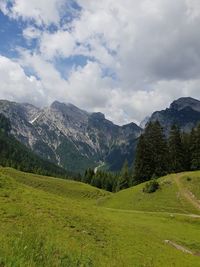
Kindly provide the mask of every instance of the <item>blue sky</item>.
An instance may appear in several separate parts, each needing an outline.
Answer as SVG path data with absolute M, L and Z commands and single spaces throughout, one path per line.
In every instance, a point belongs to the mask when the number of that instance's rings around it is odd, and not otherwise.
M 196 0 L 154 0 L 104 0 L 100 1 L 76 0 L 0 0 L 0 98 L 21 102 L 29 102 L 38 106 L 46 106 L 55 100 L 72 103 L 89 111 L 99 111 L 105 113 L 107 117 L 117 123 L 122 124 L 133 121 L 138 122 L 155 110 L 166 108 L 173 100 L 183 96 L 190 96 L 199 98 L 200 66 L 200 39 L 199 35 L 200 15 L 200 2 Z
M 16 21 L 3 14 L 4 13 L 0 12 L 0 26 L 1 24 L 0 31 L 0 38 L 1 42 L 0 43 L 0 51 L 2 55 L 10 57 L 9 56 L 17 55 L 16 54 L 15 48 L 18 46 L 23 46 L 25 43 L 24 39 L 22 35 L 22 32 L 24 25 L 23 26 L 21 25 L 25 23 L 16 23 Z

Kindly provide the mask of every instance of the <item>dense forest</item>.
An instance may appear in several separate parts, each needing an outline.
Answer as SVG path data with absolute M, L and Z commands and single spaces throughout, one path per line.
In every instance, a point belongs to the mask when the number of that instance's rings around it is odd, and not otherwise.
M 35 154 L 29 149 L 18 141 L 10 134 L 11 128 L 10 122 L 4 115 L 0 114 L 0 165 L 6 167 L 12 167 L 22 171 L 35 173 L 37 174 L 67 178 L 68 174 L 65 170 L 48 161 L 44 160 Z
M 132 184 L 132 180 L 128 165 L 128 161 L 125 161 L 124 165 L 120 173 L 115 173 L 103 171 L 100 170 L 95 173 L 93 169 L 88 169 L 82 177 L 81 181 L 85 183 L 91 184 L 93 186 L 112 192 L 116 192 L 120 190 L 125 189 L 131 186 Z
M 148 180 L 162 176 L 168 173 L 176 173 L 185 171 L 196 170 L 200 170 L 200 125 L 189 133 L 185 133 L 181 132 L 179 128 L 175 125 L 172 126 L 168 137 L 166 137 L 162 128 L 158 121 L 149 123 L 147 126 L 144 133 L 140 136 L 137 148 L 136 157 L 134 167 L 134 172 L 133 183 L 137 184 Z

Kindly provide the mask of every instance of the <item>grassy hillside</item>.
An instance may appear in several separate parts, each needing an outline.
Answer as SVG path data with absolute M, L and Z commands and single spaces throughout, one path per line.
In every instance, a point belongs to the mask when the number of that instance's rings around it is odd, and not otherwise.
M 178 191 L 175 184 L 171 184 L 172 192 L 169 196 L 170 200 L 168 210 L 170 214 L 161 212 L 149 213 L 143 210 L 162 211 L 161 204 L 154 208 L 155 202 L 153 200 L 151 209 L 149 204 L 148 209 L 141 206 L 137 208 L 140 212 L 134 210 L 134 206 L 129 206 L 130 210 L 122 210 L 124 201 L 131 197 L 131 190 L 134 197 L 134 189 L 129 189 L 116 194 L 111 194 L 84 184 L 19 172 L 9 168 L 0 168 L 0 266 L 12 267 L 31 266 L 60 267 L 87 266 L 103 267 L 107 266 L 144 267 L 180 266 L 185 267 L 192 266 L 199 267 L 199 257 L 185 253 L 164 242 L 166 240 L 170 240 L 182 246 L 195 253 L 200 251 L 199 233 L 200 225 L 200 218 L 183 215 L 171 214 L 175 211 L 193 213 L 198 211 L 187 199 L 183 200 L 183 204 L 177 204 L 174 195 Z M 185 183 L 195 184 L 199 184 L 199 180 L 185 181 L 186 178 L 181 178 L 181 184 L 185 190 Z M 163 188 L 163 204 L 168 205 L 167 198 L 167 193 Z M 106 207 L 105 198 L 110 208 L 112 200 L 118 208 L 110 209 Z M 169 179 L 173 181 L 175 177 L 161 178 L 161 180 Z M 195 173 L 194 177 L 198 177 L 199 173 Z M 158 197 L 162 200 L 161 193 Z M 103 202 L 104 207 L 99 205 Z
M 195 172 L 193 173 L 186 173 L 178 176 L 174 174 L 163 177 L 157 180 L 161 186 L 159 190 L 152 194 L 148 194 L 143 192 L 143 190 L 145 183 L 139 185 L 119 192 L 106 199 L 103 205 L 110 208 L 122 209 L 133 210 L 150 211 L 163 212 L 186 213 L 199 213 L 199 209 L 194 206 L 191 202 L 187 200 L 184 195 L 181 191 L 177 182 L 177 176 L 182 186 L 182 187 L 192 191 L 200 198 L 200 172 Z

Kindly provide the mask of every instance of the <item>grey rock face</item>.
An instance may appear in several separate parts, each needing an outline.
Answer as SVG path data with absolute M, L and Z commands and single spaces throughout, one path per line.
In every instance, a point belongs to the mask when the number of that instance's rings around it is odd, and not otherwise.
M 82 110 L 71 104 L 67 104 L 56 101 L 49 107 L 42 109 L 40 109 L 29 104 L 21 104 L 2 100 L 0 103 L 0 112 L 10 119 L 12 126 L 12 132 L 17 139 L 27 145 L 35 152 L 41 156 L 54 162 L 71 171 L 83 171 L 84 169 L 98 165 L 98 161 L 104 161 L 112 150 L 113 146 L 119 146 L 122 144 L 127 144 L 130 139 L 135 139 L 140 135 L 142 130 L 136 124 L 132 123 L 121 127 L 112 123 L 111 121 L 106 120 L 105 116 L 101 113 L 89 113 L 86 111 Z

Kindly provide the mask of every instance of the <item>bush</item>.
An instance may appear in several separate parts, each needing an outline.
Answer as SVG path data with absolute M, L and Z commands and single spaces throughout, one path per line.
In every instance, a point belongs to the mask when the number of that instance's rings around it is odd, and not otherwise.
M 148 193 L 153 193 L 159 189 L 159 183 L 155 180 L 153 180 L 145 184 L 145 187 L 143 188 L 143 192 Z

